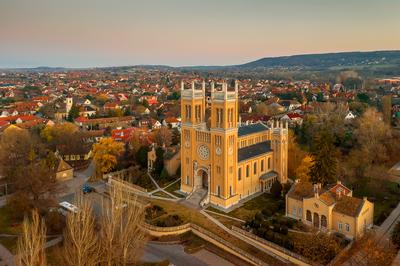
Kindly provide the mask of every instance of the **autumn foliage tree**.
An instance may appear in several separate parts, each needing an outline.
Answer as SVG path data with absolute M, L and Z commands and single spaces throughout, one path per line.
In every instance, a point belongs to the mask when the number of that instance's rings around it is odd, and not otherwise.
M 300 180 L 302 182 L 309 182 L 310 180 L 310 170 L 313 166 L 314 164 L 312 156 L 308 155 L 306 157 L 305 156 L 296 170 L 296 178 Z
M 120 156 L 124 150 L 124 146 L 122 143 L 118 142 L 111 138 L 103 138 L 97 143 L 93 145 L 93 157 L 96 167 L 96 171 L 98 175 L 101 175 L 108 172 L 113 169 L 116 165 L 118 156 Z

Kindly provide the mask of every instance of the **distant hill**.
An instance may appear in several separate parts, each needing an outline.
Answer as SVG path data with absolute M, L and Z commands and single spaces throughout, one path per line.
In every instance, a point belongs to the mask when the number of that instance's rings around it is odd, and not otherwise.
M 236 65 L 235 67 L 242 68 L 295 68 L 318 69 L 343 68 L 346 67 L 362 67 L 385 66 L 390 67 L 395 66 L 400 67 L 400 50 L 394 51 L 384 51 L 362 52 L 345 52 L 337 53 L 315 54 L 298 55 L 277 57 L 273 57 L 263 58 L 255 61 L 240 65 Z

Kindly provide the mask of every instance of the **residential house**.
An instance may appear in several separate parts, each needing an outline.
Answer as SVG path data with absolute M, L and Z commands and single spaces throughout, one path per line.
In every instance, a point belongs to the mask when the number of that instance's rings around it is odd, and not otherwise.
M 306 224 L 326 232 L 335 232 L 340 233 L 351 239 L 362 237 L 373 225 L 374 204 L 367 200 L 367 198 L 360 199 L 352 196 L 352 191 L 339 181 L 334 185 L 324 188 L 319 184 L 312 184 L 308 182 L 299 182 L 297 179 L 289 191 L 286 196 L 286 216 L 299 220 Z

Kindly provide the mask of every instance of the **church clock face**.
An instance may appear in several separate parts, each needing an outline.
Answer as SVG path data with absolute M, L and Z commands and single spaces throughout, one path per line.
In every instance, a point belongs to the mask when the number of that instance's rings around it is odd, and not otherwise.
M 207 160 L 209 157 L 209 151 L 208 147 L 204 145 L 199 145 L 201 146 L 198 146 L 197 152 L 199 157 L 203 160 Z

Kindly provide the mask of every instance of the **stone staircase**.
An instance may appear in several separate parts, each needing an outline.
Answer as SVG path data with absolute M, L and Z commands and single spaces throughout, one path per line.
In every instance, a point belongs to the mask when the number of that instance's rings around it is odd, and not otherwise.
M 200 203 L 207 195 L 208 191 L 202 188 L 198 188 L 191 194 L 189 198 L 188 198 L 182 203 L 185 205 L 192 208 L 200 209 Z

